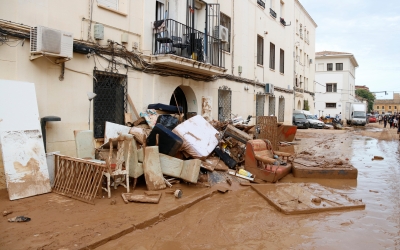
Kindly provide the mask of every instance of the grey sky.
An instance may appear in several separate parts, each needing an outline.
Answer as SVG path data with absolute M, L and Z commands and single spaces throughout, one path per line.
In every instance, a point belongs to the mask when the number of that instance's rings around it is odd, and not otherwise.
M 334 1 L 318 0 L 299 0 L 318 25 L 316 33 L 316 52 L 325 50 L 347 52 L 354 54 L 359 66 L 356 70 L 356 85 L 365 85 L 370 88 L 370 91 L 390 91 L 386 97 L 383 93 L 377 94 L 377 98 L 392 98 L 393 91 L 400 92 L 400 0 L 389 0 L 385 1 L 367 0 L 338 0 Z

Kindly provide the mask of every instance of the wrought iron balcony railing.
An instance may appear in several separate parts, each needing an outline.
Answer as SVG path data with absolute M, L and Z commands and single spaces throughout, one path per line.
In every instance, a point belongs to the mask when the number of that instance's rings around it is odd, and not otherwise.
M 222 50 L 222 43 L 220 38 L 207 35 L 206 34 L 172 19 L 167 19 L 165 20 L 155 21 L 153 29 L 154 29 L 153 43 L 152 50 L 154 55 L 165 54 L 172 54 L 205 63 L 208 63 L 218 67 L 224 68 L 224 58 Z M 213 34 L 213 31 L 209 32 Z
M 276 18 L 277 16 L 276 12 L 270 8 L 270 13 L 272 17 Z
M 285 26 L 286 26 L 286 24 L 285 20 L 281 17 L 280 20 L 281 24 Z
M 262 0 L 257 0 L 257 4 L 264 8 L 265 8 L 265 2 Z

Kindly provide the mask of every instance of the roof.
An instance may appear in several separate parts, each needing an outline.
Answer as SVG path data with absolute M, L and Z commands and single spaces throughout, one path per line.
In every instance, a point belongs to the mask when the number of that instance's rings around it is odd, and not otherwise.
M 374 105 L 385 104 L 400 104 L 400 100 L 390 99 L 375 99 L 374 101 Z
M 322 51 L 320 52 L 316 52 L 315 55 L 316 59 L 318 58 L 322 58 L 326 56 L 331 57 L 349 57 L 352 62 L 353 63 L 355 67 L 359 67 L 357 60 L 356 60 L 354 55 L 351 53 L 345 52 L 327 51 Z
M 296 1 L 303 10 L 307 16 L 308 16 L 311 21 L 315 26 L 317 28 L 318 26 L 311 16 L 300 2 L 301 1 L 297 0 Z
M 328 51 L 323 51 L 319 52 L 316 52 L 315 55 L 322 55 L 320 56 L 327 55 L 352 55 L 352 53 L 344 52 Z

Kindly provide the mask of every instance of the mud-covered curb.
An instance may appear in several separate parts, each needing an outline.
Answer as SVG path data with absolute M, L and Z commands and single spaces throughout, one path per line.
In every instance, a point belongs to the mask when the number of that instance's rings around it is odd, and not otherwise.
M 127 234 L 139 229 L 143 229 L 156 224 L 164 220 L 180 213 L 184 211 L 199 202 L 212 196 L 219 191 L 211 189 L 206 193 L 201 195 L 195 199 L 186 203 L 180 205 L 163 213 L 161 213 L 149 219 L 139 223 L 135 225 L 127 225 L 127 227 L 118 232 L 104 238 L 91 243 L 84 247 L 79 249 L 94 249 L 109 242 L 109 241 L 117 239 Z

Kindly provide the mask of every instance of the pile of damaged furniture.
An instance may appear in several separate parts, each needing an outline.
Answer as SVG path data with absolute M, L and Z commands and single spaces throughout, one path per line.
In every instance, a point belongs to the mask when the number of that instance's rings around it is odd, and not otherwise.
M 107 192 L 109 199 L 112 192 L 111 185 L 116 189 L 120 184 L 126 188 L 126 193 L 122 195 L 125 201 L 135 199 L 130 193 L 130 187 L 129 178 L 133 179 L 133 189 L 135 189 L 139 177 L 144 176 L 147 188 L 150 192 L 164 189 L 180 182 L 208 187 L 216 183 L 216 176 L 225 181 L 230 177 L 258 183 L 269 182 L 276 182 L 291 172 L 292 164 L 294 157 L 294 146 L 289 144 L 280 145 L 279 141 L 293 140 L 296 132 L 296 126 L 287 126 L 277 123 L 276 117 L 270 116 L 257 118 L 257 125 L 233 125 L 226 122 L 208 121 L 199 115 L 193 115 L 184 121 L 183 107 L 160 104 L 151 104 L 146 111 L 141 113 L 136 121 L 132 122 L 130 114 L 126 117 L 126 124 L 122 125 L 109 122 L 105 123 L 104 143 L 95 149 L 93 142 L 93 131 L 75 131 L 75 135 L 78 160 L 102 168 L 102 177 L 72 176 L 67 169 L 72 164 L 64 163 L 66 156 L 58 155 L 58 171 L 54 191 L 59 193 L 66 194 L 59 188 L 62 183 L 75 183 L 79 181 L 90 181 L 90 194 L 81 195 L 89 198 L 92 203 L 97 191 L 103 189 Z M 67 181 L 68 175 L 76 181 Z M 69 194 L 70 197 L 77 198 L 76 196 Z M 85 174 L 82 170 L 77 172 Z M 68 189 L 74 189 L 71 185 Z M 85 193 L 82 189 L 79 193 Z

